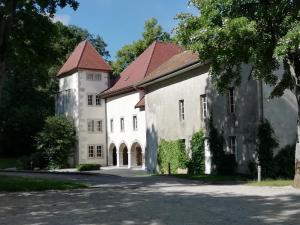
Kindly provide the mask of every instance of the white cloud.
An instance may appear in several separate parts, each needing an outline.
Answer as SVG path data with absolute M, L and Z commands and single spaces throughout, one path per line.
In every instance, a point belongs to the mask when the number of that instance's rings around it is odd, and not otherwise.
M 53 19 L 54 22 L 58 22 L 59 21 L 65 25 L 68 25 L 71 19 L 72 18 L 68 15 L 66 14 L 56 14 Z

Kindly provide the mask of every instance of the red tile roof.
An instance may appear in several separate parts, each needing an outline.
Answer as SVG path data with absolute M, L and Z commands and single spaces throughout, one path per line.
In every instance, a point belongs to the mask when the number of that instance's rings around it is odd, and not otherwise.
M 143 79 L 163 63 L 169 59 L 173 56 L 183 51 L 183 49 L 178 45 L 170 43 L 165 43 L 156 41 L 148 47 L 138 58 L 134 61 L 121 73 L 120 78 L 113 87 L 101 94 L 103 97 L 107 97 L 120 94 L 132 90 L 133 86 Z
M 139 102 L 135 105 L 135 108 L 144 108 L 145 106 L 145 96 L 143 96 Z
M 111 67 L 108 65 L 102 57 L 92 45 L 89 41 L 85 40 L 80 43 L 79 44 L 72 53 L 68 59 L 62 67 L 58 73 L 57 76 L 65 75 L 74 72 L 79 69 L 95 70 L 100 71 L 108 71 L 108 72 L 112 71 Z
M 199 62 L 199 56 L 198 54 L 191 51 L 184 51 L 170 58 L 169 60 L 162 64 L 153 71 L 138 84 L 139 85 L 146 83 L 169 74 L 177 70 L 179 70 L 188 66 L 195 63 Z

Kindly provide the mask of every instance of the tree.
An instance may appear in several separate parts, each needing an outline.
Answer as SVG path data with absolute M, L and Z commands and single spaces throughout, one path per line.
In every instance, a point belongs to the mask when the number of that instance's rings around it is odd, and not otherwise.
M 192 0 L 189 2 L 202 12 L 198 15 L 182 14 L 178 17 L 180 21 L 177 31 L 177 35 L 179 40 L 193 50 L 199 52 L 201 60 L 210 62 L 210 71 L 215 85 L 220 92 L 224 92 L 230 85 L 239 85 L 241 81 L 240 75 L 242 64 L 245 63 L 252 65 L 251 78 L 262 80 L 266 83 L 274 87 L 272 94 L 273 97 L 282 95 L 287 88 L 294 92 L 298 102 L 298 109 L 300 105 L 300 88 L 299 84 L 300 76 L 300 1 L 296 0 L 269 0 L 265 1 L 249 0 Z M 280 67 L 283 64 L 283 73 L 279 75 L 275 73 Z M 298 132 L 300 129 L 300 111 L 299 109 L 298 120 Z M 299 152 L 300 148 L 298 143 L 297 150 Z M 300 174 L 296 176 L 300 181 Z M 298 141 L 300 137 L 300 134 L 298 134 Z
M 73 121 L 65 117 L 53 116 L 46 119 L 45 125 L 42 131 L 37 135 L 36 140 L 36 147 L 38 152 L 40 152 L 42 157 L 46 158 L 49 163 L 49 168 L 62 168 L 67 166 L 69 158 L 72 152 L 72 148 L 74 147 L 75 143 L 75 129 L 73 123 Z
M 266 120 L 261 122 L 262 123 L 258 126 L 257 137 L 257 148 L 256 150 L 258 158 L 259 165 L 261 165 L 262 171 L 261 171 L 263 179 L 264 178 L 271 178 L 274 174 L 273 155 L 273 151 L 277 146 L 278 148 L 278 143 L 274 135 L 275 135 L 270 123 Z
M 10 68 L 7 64 L 10 57 L 10 52 L 12 52 L 14 46 L 12 43 L 15 34 L 21 29 L 27 25 L 28 28 L 30 19 L 36 18 L 40 18 L 41 15 L 46 16 L 53 17 L 56 11 L 56 8 L 59 7 L 63 8 L 69 5 L 75 10 L 78 8 L 79 3 L 75 0 L 32 0 L 28 1 L 18 0 L 0 0 L 0 104 L 1 102 L 1 96 L 3 83 L 8 73 Z
M 162 28 L 158 23 L 157 19 L 153 18 L 151 18 L 145 22 L 144 28 L 145 30 L 142 35 L 142 39 L 137 40 L 130 44 L 124 46 L 117 52 L 116 59 L 113 63 L 112 66 L 114 71 L 114 75 L 118 75 L 132 62 L 143 52 L 156 40 L 165 41 L 170 41 L 170 35 L 166 32 L 164 32 Z

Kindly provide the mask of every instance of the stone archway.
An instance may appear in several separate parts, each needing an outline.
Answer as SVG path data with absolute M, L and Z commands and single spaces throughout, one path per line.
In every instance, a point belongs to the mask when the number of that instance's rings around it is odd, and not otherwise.
M 113 144 L 110 144 L 109 151 L 109 165 L 116 166 L 117 166 L 117 149 L 115 145 L 116 144 L 111 143 Z
M 128 149 L 126 145 L 126 144 L 123 143 L 123 145 L 122 143 L 119 149 L 120 153 L 119 152 L 120 161 L 120 165 L 125 166 L 127 166 L 129 164 L 128 153 Z
M 143 166 L 143 153 L 141 145 L 137 142 L 136 142 L 132 145 L 131 150 L 131 162 L 132 166 L 136 167 L 140 167 Z

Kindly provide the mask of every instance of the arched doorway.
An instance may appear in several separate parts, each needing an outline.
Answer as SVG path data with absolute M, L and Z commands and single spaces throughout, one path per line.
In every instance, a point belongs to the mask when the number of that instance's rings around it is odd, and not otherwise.
M 142 149 L 140 144 L 136 142 L 136 143 L 133 144 L 131 148 L 131 156 L 132 166 L 142 166 L 143 164 L 143 154 Z
M 109 165 L 117 166 L 117 151 L 116 147 L 113 143 L 110 145 L 109 152 Z
M 120 165 L 128 165 L 128 150 L 127 146 L 123 143 L 124 144 L 121 144 L 119 151 L 120 149 Z

